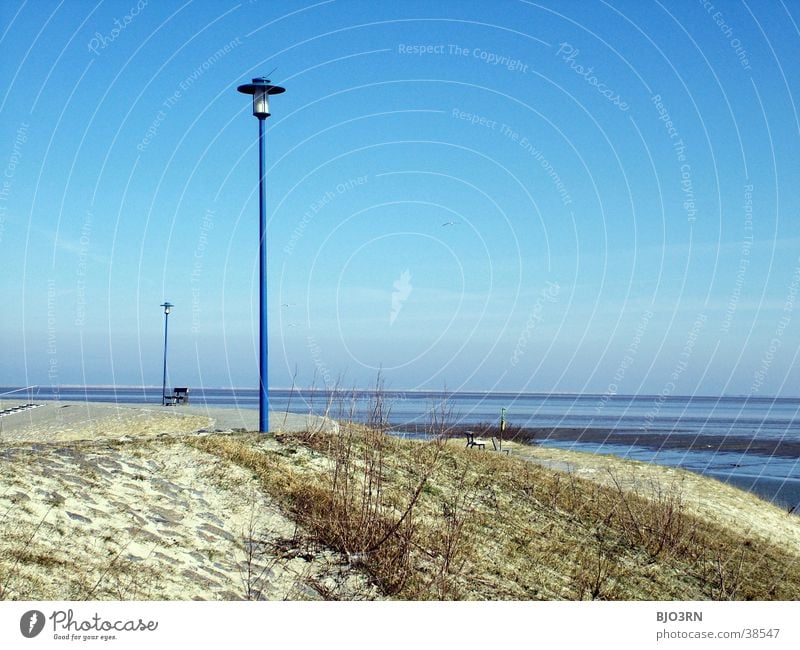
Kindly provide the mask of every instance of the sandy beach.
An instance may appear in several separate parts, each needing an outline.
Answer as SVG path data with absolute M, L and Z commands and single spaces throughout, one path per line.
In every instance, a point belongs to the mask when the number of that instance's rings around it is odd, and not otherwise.
M 363 593 L 366 589 L 356 574 L 342 576 L 342 559 L 327 551 L 301 556 L 292 545 L 296 525 L 281 514 L 247 471 L 231 466 L 221 466 L 217 458 L 174 442 L 180 438 L 257 427 L 258 411 L 217 408 L 140 406 L 101 403 L 47 402 L 38 407 L 0 418 L 0 586 L 3 598 L 15 600 L 175 599 L 234 600 L 255 596 L 272 599 L 321 599 L 322 593 L 347 598 L 354 588 Z M 335 429 L 336 424 L 309 415 L 270 414 L 273 430 Z M 259 547 L 258 560 L 254 556 L 254 544 Z M 277 444 L 265 436 L 265 444 Z

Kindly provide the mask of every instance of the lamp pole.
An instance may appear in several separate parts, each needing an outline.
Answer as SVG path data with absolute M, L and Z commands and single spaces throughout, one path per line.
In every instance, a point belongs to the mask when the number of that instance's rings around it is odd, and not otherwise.
M 258 119 L 259 129 L 259 208 L 260 216 L 259 241 L 260 245 L 259 258 L 260 281 L 259 318 L 259 365 L 260 371 L 259 394 L 259 432 L 267 434 L 269 425 L 268 410 L 268 352 L 267 329 L 267 258 L 266 235 L 266 198 L 265 175 L 265 136 L 264 123 L 266 118 L 270 116 L 269 107 L 269 96 L 285 92 L 284 88 L 270 84 L 268 78 L 252 78 L 252 83 L 238 86 L 237 91 L 253 96 L 253 115 Z
M 171 303 L 165 301 L 165 303 L 159 305 L 164 308 L 165 319 L 164 334 L 164 346 L 163 369 L 162 396 L 162 406 L 166 405 L 166 385 L 167 363 L 167 344 L 168 322 L 168 317 L 173 306 Z
M 505 408 L 501 408 L 500 432 L 500 451 L 502 451 L 503 436 L 506 426 L 505 413 L 507 409 Z

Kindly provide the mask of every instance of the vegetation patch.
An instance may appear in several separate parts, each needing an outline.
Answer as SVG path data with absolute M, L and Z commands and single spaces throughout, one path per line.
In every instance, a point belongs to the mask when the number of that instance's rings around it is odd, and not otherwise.
M 264 449 L 256 436 L 208 436 L 189 443 L 253 471 L 262 485 L 299 524 L 308 544 L 327 546 L 344 554 L 352 564 L 364 568 L 386 596 L 409 599 L 617 599 L 677 600 L 722 599 L 795 600 L 800 597 L 800 566 L 796 555 L 769 542 L 695 515 L 687 506 L 680 479 L 664 482 L 653 479 L 633 489 L 611 469 L 603 482 L 544 467 L 504 455 L 467 450 L 442 438 L 425 443 L 397 440 L 374 428 L 344 424 L 339 434 L 311 433 L 281 435 L 277 449 Z M 291 460 L 299 454 L 308 460 L 302 464 Z

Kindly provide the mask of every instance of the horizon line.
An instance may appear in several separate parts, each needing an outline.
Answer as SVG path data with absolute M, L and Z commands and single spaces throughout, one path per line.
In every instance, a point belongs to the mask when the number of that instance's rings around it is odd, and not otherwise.
M 659 393 L 621 393 L 557 391 L 470 390 L 423 389 L 398 389 L 386 388 L 381 391 L 385 393 L 439 394 L 462 395 L 469 394 L 496 395 L 557 396 L 624 398 L 661 397 Z M 21 387 L 13 385 L 0 386 L 0 389 L 12 389 L 0 394 L 0 398 L 11 393 L 41 388 L 52 390 L 57 389 L 87 389 L 161 390 L 161 385 L 129 384 L 61 384 L 57 385 L 35 384 Z M 800 395 L 781 396 L 777 395 L 752 395 L 732 393 L 722 394 L 677 394 L 665 396 L 665 400 L 678 398 L 687 399 L 704 399 L 727 398 L 750 399 L 800 399 Z M 375 392 L 374 388 L 353 387 L 349 388 L 305 388 L 294 386 L 286 387 L 270 387 L 268 391 L 329 392 L 349 392 L 354 390 L 360 392 Z M 207 386 L 194 389 L 198 391 L 218 390 L 239 391 L 258 391 L 258 387 L 242 386 L 237 387 L 225 386 Z

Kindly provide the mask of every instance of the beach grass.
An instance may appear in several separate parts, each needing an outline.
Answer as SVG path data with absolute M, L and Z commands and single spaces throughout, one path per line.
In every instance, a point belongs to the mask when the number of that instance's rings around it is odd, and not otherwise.
M 769 537 L 766 530 L 712 515 L 692 505 L 700 484 L 707 500 L 739 490 L 676 470 L 648 472 L 643 464 L 609 461 L 600 479 L 499 454 L 469 450 L 443 440 L 424 443 L 399 440 L 361 426 L 348 425 L 337 435 L 286 434 L 280 437 L 281 452 L 263 451 L 257 436 L 213 436 L 191 441 L 201 449 L 253 472 L 261 484 L 302 527 L 307 543 L 332 547 L 368 573 L 385 596 L 407 599 L 452 599 L 797 600 L 800 596 L 800 568 L 796 544 Z M 747 494 L 744 501 L 778 519 L 791 530 L 797 529 L 797 519 Z M 579 468 L 580 454 L 564 454 Z M 593 470 L 607 459 L 592 457 Z

